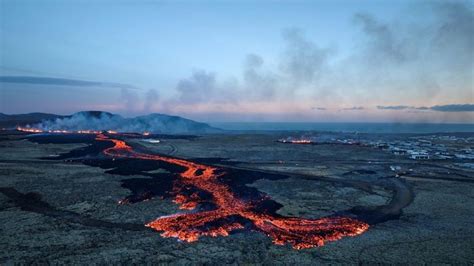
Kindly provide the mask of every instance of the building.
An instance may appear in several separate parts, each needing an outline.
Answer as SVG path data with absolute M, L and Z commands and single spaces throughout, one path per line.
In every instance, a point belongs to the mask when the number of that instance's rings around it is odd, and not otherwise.
M 410 157 L 411 159 L 422 160 L 426 160 L 430 159 L 430 155 L 425 151 L 409 151 Z

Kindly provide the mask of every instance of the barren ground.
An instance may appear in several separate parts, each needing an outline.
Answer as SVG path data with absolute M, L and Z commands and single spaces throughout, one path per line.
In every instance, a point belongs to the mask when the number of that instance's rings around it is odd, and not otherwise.
M 16 136 L 4 136 L 0 144 L 0 264 L 31 263 L 144 263 L 243 263 L 286 264 L 290 263 L 365 264 L 383 263 L 394 264 L 438 264 L 442 263 L 472 265 L 474 261 L 474 173 L 467 170 L 451 169 L 449 173 L 460 172 L 468 181 L 450 180 L 441 162 L 420 162 L 397 157 L 383 151 L 366 147 L 345 145 L 296 145 L 276 143 L 277 135 L 210 135 L 191 140 L 179 139 L 165 139 L 159 144 L 144 143 L 138 140 L 133 141 L 152 151 L 189 159 L 204 158 L 226 158 L 226 166 L 290 173 L 289 179 L 275 180 L 260 179 L 249 185 L 267 194 L 284 206 L 277 212 L 286 216 L 316 218 L 358 206 L 378 206 L 387 204 L 395 197 L 394 192 L 383 186 L 384 179 L 396 178 L 414 193 L 414 199 L 403 211 L 400 217 L 371 226 L 368 231 L 357 237 L 347 237 L 321 247 L 300 250 L 274 245 L 268 237 L 258 232 L 241 232 L 218 238 L 204 237 L 194 243 L 182 243 L 173 238 L 163 238 L 156 232 L 141 226 L 160 216 L 179 212 L 177 206 L 170 200 L 155 199 L 130 205 L 117 205 L 118 201 L 131 193 L 120 185 L 125 176 L 105 174 L 103 169 L 91 167 L 75 162 L 42 160 L 38 158 L 57 155 L 82 146 L 84 144 L 36 144 Z M 417 173 L 426 173 L 426 178 L 398 178 L 388 167 L 395 164 L 414 169 Z M 371 190 L 356 185 L 359 181 L 373 183 Z M 446 178 L 442 179 L 430 178 L 433 173 Z

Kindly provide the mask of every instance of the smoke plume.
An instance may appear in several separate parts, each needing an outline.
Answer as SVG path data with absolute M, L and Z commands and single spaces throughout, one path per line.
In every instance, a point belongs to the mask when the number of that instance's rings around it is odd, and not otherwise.
M 219 130 L 204 123 L 197 122 L 176 116 L 172 116 L 161 114 L 153 114 L 131 118 L 125 118 L 119 115 L 97 111 L 88 111 L 76 113 L 68 117 L 45 121 L 32 127 L 44 130 L 66 130 L 70 131 L 87 130 L 94 130 L 99 131 L 108 130 L 112 130 L 120 132 L 136 132 L 140 133 L 144 132 L 161 133 L 173 134 L 204 133 L 218 132 Z

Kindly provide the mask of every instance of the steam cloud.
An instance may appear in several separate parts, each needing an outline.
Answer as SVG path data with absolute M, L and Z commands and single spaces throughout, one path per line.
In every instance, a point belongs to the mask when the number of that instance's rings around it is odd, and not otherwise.
M 245 59 L 241 77 L 231 77 L 232 82 L 221 81 L 217 73 L 201 70 L 193 73 L 191 77 L 183 79 L 177 84 L 178 104 L 189 105 L 196 103 L 235 103 L 257 101 L 273 101 L 296 102 L 302 98 L 297 95 L 304 95 L 305 99 L 321 105 L 333 105 L 336 101 L 342 106 L 362 102 L 378 102 L 390 103 L 402 101 L 410 103 L 421 98 L 426 99 L 434 105 L 454 95 L 459 99 L 467 99 L 468 103 L 472 102 L 472 75 L 474 47 L 474 17 L 472 9 L 464 2 L 437 2 L 426 4 L 412 4 L 431 19 L 421 19 L 417 25 L 410 24 L 410 19 L 385 21 L 370 14 L 362 12 L 355 14 L 352 20 L 361 37 L 352 53 L 344 57 L 337 57 L 337 47 L 324 47 L 306 37 L 303 31 L 296 28 L 284 30 L 282 35 L 285 45 L 279 61 L 274 65 L 269 65 L 261 55 L 251 53 Z M 380 106 L 377 109 L 410 109 L 410 105 Z M 433 107 L 424 110 L 445 111 L 449 109 Z M 341 110 L 362 110 L 363 108 L 346 108 Z M 411 14 L 402 14 L 408 18 Z
M 114 130 L 120 132 L 141 132 L 164 133 L 170 134 L 185 133 L 207 133 L 216 132 L 219 130 L 211 127 L 205 123 L 201 123 L 175 116 L 171 116 L 160 114 L 153 114 L 131 118 L 125 118 L 119 115 L 97 111 L 80 112 L 68 117 L 45 121 L 32 127 L 44 130 L 66 130 L 70 131 L 87 130 L 95 130 L 99 131 L 108 130 Z
M 160 98 L 157 90 L 153 89 L 148 90 L 144 95 L 140 94 L 136 91 L 127 89 L 126 87 L 121 89 L 120 99 L 119 99 L 122 104 L 124 110 L 132 113 L 143 112 L 147 112 L 147 113 L 151 112 L 156 108 L 159 103 Z
M 233 109 L 237 114 L 241 105 L 270 102 L 274 105 L 282 102 L 282 106 L 303 106 L 302 110 L 324 110 L 323 106 L 344 111 L 368 110 L 375 107 L 366 104 L 375 102 L 381 104 L 375 108 L 382 110 L 437 111 L 440 118 L 458 112 L 472 112 L 473 99 L 472 84 L 472 70 L 474 66 L 474 17 L 472 6 L 465 2 L 451 2 L 412 3 L 413 9 L 417 9 L 416 24 L 410 23 L 413 14 L 405 13 L 390 21 L 362 11 L 348 18 L 359 36 L 355 38 L 354 48 L 346 55 L 338 55 L 338 47 L 325 45 L 308 37 L 301 29 L 293 28 L 282 31 L 283 49 L 275 63 L 251 51 L 243 60 L 241 73 L 228 77 L 222 77 L 212 70 L 196 70 L 187 77 L 180 79 L 174 88 L 175 95 L 162 96 L 155 90 L 141 92 L 126 84 L 38 77 L 0 77 L 0 82 L 31 84 L 86 86 L 108 86 L 120 88 L 120 106 L 114 106 L 109 109 L 137 113 L 156 111 L 174 113 L 192 109 L 197 105 L 206 105 L 210 112 Z M 419 99 L 425 99 L 423 104 L 431 107 L 420 106 Z M 342 106 L 364 105 L 343 109 Z M 442 105 L 448 102 L 453 103 L 467 103 Z

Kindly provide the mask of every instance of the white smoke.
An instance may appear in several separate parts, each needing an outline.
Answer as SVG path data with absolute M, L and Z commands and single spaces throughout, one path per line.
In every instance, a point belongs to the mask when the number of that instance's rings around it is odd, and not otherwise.
M 65 130 L 69 131 L 88 130 L 102 131 L 107 130 L 112 130 L 120 132 L 132 132 L 141 133 L 145 132 L 173 134 L 200 133 L 210 133 L 219 131 L 219 129 L 213 128 L 206 124 L 175 116 L 170 116 L 162 114 L 152 114 L 144 116 L 140 116 L 133 118 L 125 118 L 119 115 L 103 112 L 94 111 L 92 112 L 80 112 L 67 117 L 44 121 L 36 125 L 33 125 L 34 128 L 38 128 L 46 131 L 51 130 Z

